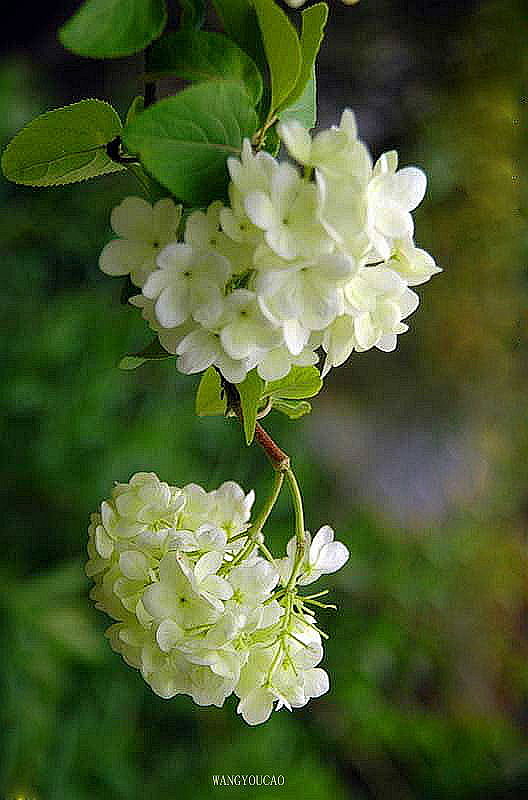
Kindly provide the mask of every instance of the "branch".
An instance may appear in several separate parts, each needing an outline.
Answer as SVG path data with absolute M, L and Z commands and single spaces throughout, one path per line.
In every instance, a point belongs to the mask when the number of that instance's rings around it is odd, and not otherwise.
M 255 431 L 255 440 L 265 453 L 275 470 L 282 472 L 290 469 L 290 458 L 277 444 L 257 420 Z M 243 425 L 243 415 L 240 397 L 238 390 L 235 385 L 226 381 L 219 371 L 223 389 L 225 393 L 227 401 L 227 410 L 232 411 Z

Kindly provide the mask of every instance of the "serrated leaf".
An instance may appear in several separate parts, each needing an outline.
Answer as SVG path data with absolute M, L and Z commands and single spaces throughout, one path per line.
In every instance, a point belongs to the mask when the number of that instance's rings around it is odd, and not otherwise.
M 272 0 L 253 0 L 263 40 L 271 77 L 271 112 L 279 110 L 292 92 L 298 81 L 301 69 L 302 58 L 300 42 L 296 31 L 283 10 Z
M 78 55 L 96 58 L 111 58 L 131 55 L 144 49 L 162 33 L 167 21 L 167 12 L 165 0 L 86 0 L 77 12 L 59 29 L 59 38 L 65 48 Z
M 260 377 L 255 369 L 247 374 L 244 381 L 236 386 L 240 395 L 243 419 L 243 424 L 246 441 L 248 445 L 253 441 L 257 418 L 265 383 Z
M 123 166 L 112 161 L 107 155 L 106 145 L 121 133 L 122 127 L 117 113 L 108 103 L 94 99 L 87 99 L 71 105 L 44 113 L 32 121 L 15 136 L 4 152 L 2 158 L 2 169 L 6 178 L 20 184 L 35 186 L 49 186 L 72 183 L 105 174 L 123 170 Z
M 300 99 L 310 78 L 315 76 L 315 63 L 324 35 L 324 30 L 328 15 L 328 6 L 321 2 L 309 7 L 302 12 L 302 30 L 300 40 L 302 59 L 301 67 L 296 84 L 288 98 L 286 105 L 290 106 Z
M 148 171 L 177 197 L 188 203 L 202 204 L 225 195 L 228 183 L 227 156 L 239 155 L 244 137 L 252 137 L 257 125 L 256 114 L 243 87 L 225 82 L 212 81 L 183 90 L 176 96 L 158 102 L 140 114 L 123 132 L 123 139 L 129 151 L 137 154 Z
M 279 399 L 293 399 L 297 400 L 315 396 L 321 390 L 323 383 L 320 375 L 316 367 L 310 366 L 303 367 L 293 366 L 287 376 L 281 379 L 267 383 L 264 388 L 263 395 Z
M 148 55 L 146 80 L 156 80 L 164 76 L 174 75 L 192 81 L 228 80 L 243 83 L 254 106 L 258 103 L 262 94 L 262 79 L 258 69 L 250 57 L 233 42 L 222 34 L 205 31 L 186 31 L 168 32 L 157 42 L 152 47 Z
M 310 129 L 315 126 L 317 118 L 316 91 L 316 86 L 315 69 L 312 75 L 306 84 L 302 95 L 291 105 L 284 109 L 279 115 L 281 121 L 296 120 L 306 128 Z
M 272 403 L 272 407 L 289 417 L 291 419 L 297 419 L 311 412 L 312 408 L 311 404 L 307 400 L 294 401 L 290 401 L 274 398 Z
M 222 394 L 222 388 L 220 376 L 214 368 L 210 367 L 203 374 L 197 391 L 195 408 L 197 416 L 208 416 L 225 415 L 227 407 L 227 403 L 226 399 Z
M 255 10 L 250 0 L 212 0 L 226 34 L 260 66 L 262 66 L 262 40 Z
M 129 355 L 122 358 L 118 365 L 120 369 L 128 371 L 133 370 L 151 360 L 163 360 L 169 358 L 175 358 L 172 354 L 166 351 L 161 345 L 157 337 L 146 347 L 141 351 L 135 354 Z

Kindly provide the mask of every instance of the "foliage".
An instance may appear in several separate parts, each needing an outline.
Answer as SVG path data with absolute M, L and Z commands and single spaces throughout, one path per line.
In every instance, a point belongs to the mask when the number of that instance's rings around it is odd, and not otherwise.
M 370 512 L 364 495 L 346 490 L 338 454 L 325 470 L 313 465 L 318 424 L 306 423 L 296 461 L 303 479 L 309 515 L 320 520 L 336 509 L 353 553 L 353 567 L 332 593 L 344 612 L 328 622 L 335 639 L 327 657 L 335 666 L 333 693 L 314 715 L 294 719 L 282 711 L 269 727 L 250 734 L 240 729 L 229 710 L 196 716 L 184 698 L 168 705 L 155 699 L 128 669 L 118 669 L 102 644 L 99 618 L 89 610 L 81 576 L 86 520 L 95 494 L 103 496 L 110 482 L 144 466 L 146 451 L 153 468 L 179 479 L 190 474 L 212 488 L 226 475 L 218 451 L 234 447 L 239 435 L 235 421 L 193 420 L 187 382 L 175 373 L 172 360 L 124 375 L 113 368 L 124 351 L 135 352 L 143 335 L 135 318 L 110 305 L 93 267 L 109 209 L 132 184 L 125 175 L 83 187 L 82 197 L 66 188 L 39 196 L 2 187 L 5 210 L 0 227 L 7 254 L 5 343 L 0 396 L 6 452 L 2 483 L 11 509 L 4 532 L 9 547 L 3 568 L 2 757 L 1 789 L 7 797 L 33 793 L 56 800 L 143 798 L 145 794 L 214 797 L 210 773 L 283 771 L 288 779 L 284 796 L 297 797 L 309 786 L 314 797 L 501 797 L 524 792 L 526 738 L 519 726 L 526 690 L 526 646 L 520 627 L 526 601 L 524 528 L 526 421 L 523 414 L 526 374 L 520 324 L 526 288 L 518 269 L 519 217 L 511 218 L 516 186 L 509 178 L 517 80 L 523 23 L 516 4 L 490 8 L 465 31 L 464 61 L 451 86 L 436 87 L 434 114 L 415 113 L 424 153 L 435 152 L 435 181 L 444 180 L 422 217 L 433 243 L 453 265 L 450 284 L 435 296 L 419 324 L 420 335 L 388 372 L 381 353 L 368 368 L 354 369 L 321 402 L 340 424 L 358 409 L 363 420 L 386 398 L 405 417 L 406 435 L 412 435 L 414 417 L 427 407 L 427 423 L 439 427 L 449 393 L 449 423 L 467 407 L 490 456 L 491 496 L 458 503 L 455 514 L 417 531 L 399 531 Z M 8 105 L 3 120 L 37 114 L 44 99 L 16 82 L 17 103 Z M 262 462 L 250 449 L 241 453 L 232 471 L 246 486 Z M 295 439 L 277 414 L 271 425 L 288 447 Z M 279 508 L 275 520 L 278 538 L 290 536 L 285 509 Z M 0 76 L 1 103 L 11 91 L 7 71 Z M 493 186 L 494 225 L 490 224 L 489 186 Z M 464 314 L 448 300 L 456 291 Z M 247 797 L 247 790 L 234 788 L 233 797 Z M 475 291 L 475 264 L 479 264 L 479 291 Z M 364 63 L 375 65 L 364 46 Z M 413 481 L 421 465 L 412 464 Z

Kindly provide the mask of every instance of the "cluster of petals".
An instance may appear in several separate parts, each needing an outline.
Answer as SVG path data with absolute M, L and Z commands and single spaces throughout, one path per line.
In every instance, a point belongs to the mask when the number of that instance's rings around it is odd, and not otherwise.
M 267 721 L 274 708 L 296 708 L 329 690 L 328 674 L 318 666 L 323 656 L 321 636 L 310 606 L 305 606 L 289 585 L 295 559 L 295 538 L 289 544 L 283 559 L 259 556 L 263 533 L 253 531 L 249 521 L 255 493 L 246 494 L 235 482 L 227 482 L 209 493 L 195 483 L 179 488 L 161 481 L 154 473 L 137 473 L 126 484 L 118 484 L 90 520 L 87 573 L 95 581 L 91 596 L 97 607 L 115 620 L 106 633 L 111 645 L 131 666 L 137 668 L 154 691 L 164 699 L 186 693 L 196 704 L 221 706 L 233 692 L 239 699 L 238 711 L 249 725 Z M 301 586 L 339 569 L 349 557 L 345 545 L 334 541 L 333 531 L 326 525 L 311 540 L 309 534 L 295 584 Z
M 248 139 L 244 142 L 240 158 L 229 158 L 229 205 L 216 200 L 204 211 L 196 210 L 182 223 L 180 208 L 168 197 L 152 205 L 137 197 L 128 197 L 112 212 L 112 226 L 118 237 L 105 246 L 100 259 L 101 270 L 113 275 L 127 275 L 142 292 L 130 300 L 138 306 L 168 352 L 178 355 L 177 366 L 184 373 L 198 373 L 214 364 L 230 382 L 240 383 L 254 367 L 265 381 L 284 378 L 292 367 L 316 364 L 322 351 L 324 355 L 323 373 L 345 361 L 353 351 L 362 352 L 374 347 L 389 352 L 396 348 L 398 335 L 409 329 L 405 321 L 418 305 L 419 297 L 410 287 L 424 283 L 439 270 L 430 254 L 415 246 L 412 211 L 421 203 L 426 187 L 425 173 L 415 167 L 398 168 L 397 152 L 384 153 L 375 164 L 358 134 L 353 113 L 346 109 L 338 125 L 313 136 L 296 121 L 278 125 L 281 139 L 294 163 L 277 160 L 265 151 L 254 153 Z

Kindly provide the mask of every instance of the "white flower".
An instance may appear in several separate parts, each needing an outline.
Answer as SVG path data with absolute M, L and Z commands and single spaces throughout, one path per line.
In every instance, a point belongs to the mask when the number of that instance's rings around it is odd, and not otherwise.
M 117 621 L 106 632 L 111 645 L 130 665 L 138 669 L 155 693 L 167 699 L 179 694 L 189 694 L 197 705 L 221 705 L 234 690 L 240 699 L 238 710 L 248 724 L 262 723 L 275 709 L 299 707 L 328 690 L 328 676 L 318 665 L 323 655 L 322 642 L 313 615 L 295 610 L 295 600 L 285 590 L 286 571 L 291 570 L 295 551 L 290 543 L 287 558 L 276 562 L 264 548 L 266 559 L 259 555 L 257 547 L 263 545 L 263 531 L 246 536 L 254 492 L 245 493 L 239 485 L 229 480 L 210 493 L 194 483 L 179 489 L 159 480 L 154 473 L 136 473 L 129 482 L 115 485 L 111 499 L 102 503 L 101 513 L 92 515 L 89 528 L 89 560 L 87 571 L 96 582 L 90 594 L 96 606 Z M 332 530 L 325 526 L 314 538 L 302 567 L 299 583 L 309 583 L 320 575 L 336 570 L 346 559 L 344 546 L 334 542 Z
M 408 331 L 408 326 L 401 321 L 415 311 L 419 303 L 419 298 L 412 290 L 408 288 L 402 278 L 392 270 L 382 265 L 363 268 L 345 288 L 345 297 L 354 320 L 355 349 L 361 352 L 374 346 L 386 352 L 394 350 L 397 343 L 397 335 Z
M 203 523 L 195 531 L 179 530 L 171 534 L 171 549 L 179 551 L 184 553 L 189 552 L 196 552 L 199 554 L 212 551 L 217 551 L 221 556 L 226 551 L 227 535 L 225 531 L 213 524 L 207 523 Z
M 132 282 L 141 288 L 148 277 L 156 268 L 156 259 L 159 252 L 168 244 L 176 240 L 182 212 L 181 206 L 176 206 L 171 198 L 163 198 L 152 206 L 140 197 L 127 197 L 111 213 L 111 224 L 114 231 L 120 238 L 114 239 L 105 246 L 100 256 L 99 263 L 101 270 L 107 274 L 117 276 L 130 274 Z
M 350 553 L 344 544 L 334 540 L 334 532 L 330 526 L 325 525 L 317 532 L 312 541 L 307 533 L 307 552 L 301 568 L 300 576 L 298 580 L 299 585 L 306 585 L 315 581 L 322 575 L 330 574 L 339 570 L 347 561 Z M 296 540 L 294 536 L 287 544 L 287 557 L 279 561 L 278 565 L 283 581 L 287 583 L 294 565 L 296 553 Z
M 143 288 L 143 294 L 148 298 L 155 300 L 155 314 L 162 327 L 169 328 L 181 325 L 192 315 L 196 321 L 205 324 L 211 324 L 220 316 L 223 306 L 221 290 L 231 273 L 229 262 L 221 255 L 211 252 L 194 250 L 190 245 L 176 243 L 167 246 L 159 255 L 157 259 L 158 269 L 150 275 Z
M 332 367 L 338 367 L 347 360 L 353 351 L 356 345 L 356 341 L 354 329 L 354 318 L 347 315 L 341 315 L 325 330 L 322 344 L 327 356 L 321 375 L 325 377 Z
M 344 362 L 353 351 L 361 352 L 375 346 L 387 352 L 395 348 L 397 335 L 408 329 L 403 320 L 416 308 L 417 297 L 407 288 L 424 282 L 440 271 L 431 256 L 414 244 L 412 213 L 425 193 L 426 179 L 422 171 L 412 166 L 399 170 L 395 151 L 381 155 L 374 167 L 368 149 L 359 138 L 354 112 L 345 108 L 338 125 L 312 135 L 296 121 L 278 123 L 278 131 L 290 154 L 305 169 L 302 177 L 297 166 L 277 160 L 264 151 L 254 153 L 249 139 L 244 140 L 240 157 L 226 160 L 230 176 L 227 205 L 217 199 L 205 210 L 191 212 L 185 224 L 184 243 L 175 241 L 178 211 L 170 199 L 153 208 L 137 198 L 129 198 L 113 213 L 116 231 L 131 237 L 110 244 L 105 253 L 117 252 L 141 240 L 147 248 L 150 262 L 141 279 L 143 294 L 132 299 L 168 353 L 177 355 L 177 369 L 187 374 L 199 373 L 214 365 L 229 383 L 241 383 L 254 368 L 265 381 L 284 378 L 292 367 L 317 363 L 315 350 L 322 345 L 327 354 L 323 372 Z M 154 263 L 153 246 L 150 223 L 142 218 L 164 215 L 167 220 L 172 207 L 170 241 L 161 249 Z M 108 270 L 123 274 L 130 268 L 112 262 Z
M 226 605 L 228 610 L 235 611 L 238 615 L 242 610 L 246 612 L 255 609 L 270 597 L 279 580 L 279 573 L 272 565 L 263 559 L 259 559 L 251 564 L 241 564 L 233 568 L 229 574 L 229 580 L 233 590 L 233 594 Z
M 391 257 L 391 240 L 412 237 L 415 226 L 410 212 L 420 204 L 425 194 L 427 180 L 425 174 L 415 166 L 397 170 L 398 156 L 395 150 L 381 155 L 374 167 L 373 176 L 368 186 L 367 195 L 368 206 L 367 221 L 369 236 L 376 251 L 383 260 Z
M 223 601 L 229 599 L 233 593 L 233 589 L 227 580 L 216 574 L 222 564 L 222 553 L 214 550 L 204 553 L 194 565 L 182 554 L 179 559 L 179 563 L 182 570 L 187 577 L 192 588 L 197 595 L 207 601 L 216 611 L 221 612 L 225 609 Z
M 287 260 L 291 260 L 298 256 L 328 253 L 333 249 L 333 243 L 318 220 L 317 214 L 320 204 L 319 189 L 315 184 L 305 182 L 300 176 L 298 170 L 289 164 L 284 163 L 279 165 L 271 177 L 269 191 L 255 190 L 248 193 L 244 199 L 244 206 L 248 217 L 256 226 L 264 231 L 266 243 L 279 256 Z
M 210 517 L 212 521 L 225 531 L 228 537 L 235 536 L 245 531 L 248 527 L 251 511 L 255 498 L 255 494 L 253 490 L 246 494 L 240 486 L 233 481 L 227 481 L 211 493 L 213 504 Z
M 276 711 L 285 706 L 288 710 L 303 706 L 313 697 L 318 697 L 328 691 L 329 683 L 327 673 L 316 666 L 321 660 L 323 653 L 320 637 L 318 633 L 300 620 L 291 624 L 286 634 L 286 638 L 267 648 L 256 648 L 250 654 L 248 660 L 241 673 L 235 692 L 240 699 L 237 710 L 248 724 L 255 725 L 265 722 L 271 714 L 276 703 Z
M 367 184 L 343 175 L 337 177 L 326 175 L 321 170 L 316 170 L 316 178 L 320 193 L 321 201 L 319 212 L 319 218 L 326 231 L 333 239 L 339 249 L 360 264 L 365 262 L 372 247 L 367 228 Z
M 218 615 L 218 610 L 202 598 L 196 590 L 196 584 L 191 583 L 188 571 L 182 568 L 181 561 L 176 553 L 169 552 L 161 560 L 159 564 L 159 580 L 146 588 L 143 595 L 143 602 L 147 611 L 156 621 L 160 622 L 169 619 L 181 628 L 188 628 L 214 621 Z
M 179 356 L 177 363 L 179 370 L 186 374 L 192 374 L 203 371 L 212 365 L 218 367 L 226 379 L 233 383 L 238 383 L 244 380 L 248 371 L 255 365 L 248 358 L 236 359 L 231 357 L 226 351 L 221 340 L 219 333 L 201 328 L 197 328 L 182 339 L 178 344 L 176 350 Z
M 240 159 L 231 157 L 226 160 L 232 183 L 237 190 L 244 195 L 252 191 L 268 191 L 272 175 L 276 172 L 278 165 L 275 159 L 265 151 L 260 151 L 254 155 L 249 139 L 244 139 Z
M 141 672 L 144 678 L 156 694 L 165 699 L 169 699 L 180 693 L 190 693 L 191 687 L 191 666 L 185 657 L 176 650 L 166 654 L 153 643 L 150 647 L 143 648 L 141 656 Z
M 190 214 L 186 222 L 184 242 L 199 251 L 214 251 L 228 258 L 232 262 L 238 263 L 242 254 L 240 245 L 234 243 L 231 238 L 222 231 L 221 220 L 222 212 L 227 211 L 220 200 L 212 203 L 205 212 L 197 210 Z
M 128 299 L 129 303 L 134 306 L 141 309 L 142 316 L 148 323 L 150 328 L 157 333 L 161 345 L 168 353 L 175 354 L 180 343 L 189 333 L 197 328 L 197 323 L 193 320 L 189 318 L 186 322 L 179 326 L 171 328 L 163 328 L 155 314 L 155 305 L 153 301 L 142 295 L 136 295 Z
M 288 347 L 282 345 L 269 351 L 259 358 L 257 369 L 259 376 L 264 380 L 269 382 L 281 379 L 287 375 L 293 365 L 300 366 L 308 366 L 315 365 L 319 360 L 318 356 L 311 347 L 303 347 L 298 355 L 293 355 L 291 351 Z M 291 346 L 292 337 L 288 337 L 288 332 L 292 326 L 290 321 L 284 324 L 286 332 L 285 339 L 289 341 Z M 306 341 L 306 332 L 304 328 L 301 333 L 301 342 Z M 292 345 L 297 350 L 297 344 Z M 295 343 L 299 340 L 295 338 Z
M 318 133 L 312 138 L 307 130 L 297 121 L 278 124 L 278 131 L 290 154 L 295 160 L 304 165 L 317 168 L 318 172 L 326 176 L 349 181 L 354 180 L 355 185 L 366 185 L 371 175 L 372 163 L 367 148 L 358 138 L 355 116 L 350 109 L 345 109 L 341 117 L 340 124 Z
M 399 274 L 406 282 L 410 286 L 418 285 L 428 281 L 433 275 L 443 271 L 436 264 L 432 256 L 426 251 L 415 246 L 411 237 L 404 239 L 395 239 L 393 242 L 393 248 L 390 259 L 386 262 L 386 266 L 389 267 Z
M 308 331 L 325 329 L 343 310 L 343 295 L 341 289 L 351 278 L 356 270 L 355 261 L 343 254 L 335 253 L 312 259 L 297 259 L 286 265 L 275 256 L 260 249 L 257 264 L 259 271 L 255 285 L 256 291 L 261 300 L 261 308 L 273 318 L 281 321 L 296 320 Z M 300 351 L 298 344 L 291 352 L 297 355 Z M 303 348 L 307 341 L 302 341 Z
M 252 359 L 262 350 L 270 349 L 280 344 L 280 335 L 278 331 L 263 314 L 257 303 L 257 297 L 255 293 L 245 289 L 237 289 L 225 298 L 225 307 L 224 320 L 220 335 L 220 340 L 224 349 L 232 359 Z M 222 325 L 222 321 L 218 324 Z

